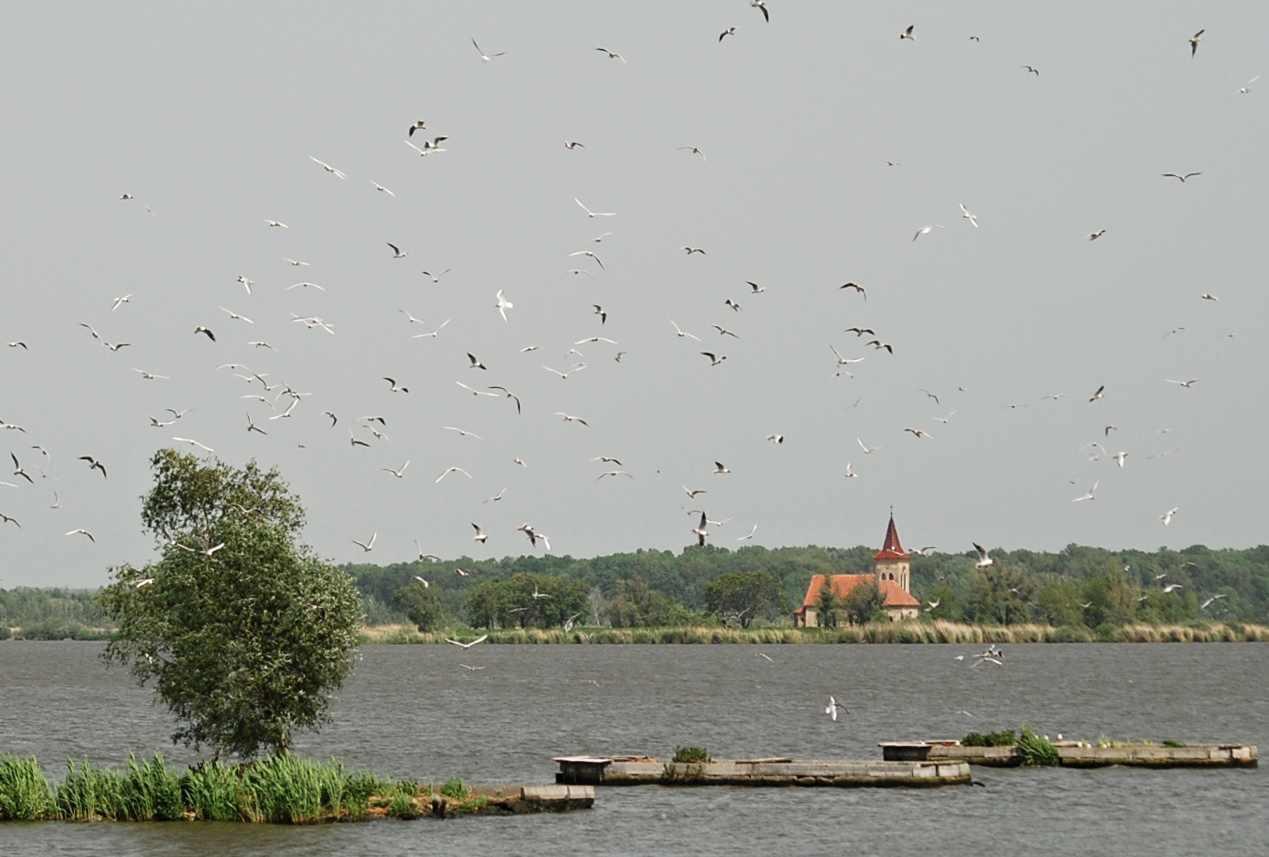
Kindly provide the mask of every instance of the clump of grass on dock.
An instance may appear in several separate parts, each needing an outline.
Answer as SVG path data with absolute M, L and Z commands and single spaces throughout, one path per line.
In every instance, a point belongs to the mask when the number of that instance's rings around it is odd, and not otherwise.
M 1024 726 L 1016 743 L 1017 750 L 1023 765 L 1032 766 L 1055 766 L 1061 763 L 1055 745 L 1046 737 L 1038 735 L 1028 728 Z
M 53 802 L 52 790 L 37 760 L 32 757 L 23 758 L 7 755 L 0 755 L 0 821 L 35 821 L 46 817 L 52 812 Z
M 672 758 L 672 762 L 677 763 L 708 763 L 713 760 L 705 748 L 692 746 L 676 746 L 674 754 Z

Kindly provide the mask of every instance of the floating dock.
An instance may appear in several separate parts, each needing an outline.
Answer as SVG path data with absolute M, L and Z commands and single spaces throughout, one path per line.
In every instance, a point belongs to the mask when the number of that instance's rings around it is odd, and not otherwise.
M 1192 745 L 1176 747 L 1145 743 L 1119 743 L 1109 746 L 1095 746 L 1087 742 L 1055 741 L 1060 766 L 1090 768 L 1116 765 L 1159 768 L 1186 767 L 1258 767 L 1258 748 L 1254 745 L 1234 744 Z M 919 762 L 937 762 L 960 761 L 972 765 L 996 767 L 1010 767 L 1022 765 L 1022 759 L 1015 746 L 984 747 L 963 745 L 953 740 L 929 740 L 931 741 L 881 742 L 883 759 L 890 761 Z
M 560 784 L 620 786 L 628 785 L 721 786 L 786 787 L 930 787 L 971 784 L 970 766 L 962 760 L 910 761 L 801 760 L 788 758 L 737 759 L 690 763 L 674 763 L 647 756 L 621 756 L 609 757 L 569 756 L 552 759 L 560 766 L 555 781 Z

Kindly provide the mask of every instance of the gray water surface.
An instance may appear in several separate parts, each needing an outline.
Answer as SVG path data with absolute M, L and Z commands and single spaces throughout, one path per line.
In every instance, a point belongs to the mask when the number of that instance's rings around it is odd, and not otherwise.
M 878 740 L 948 736 L 1027 723 L 1049 735 L 1269 743 L 1269 650 L 1262 644 L 1148 645 L 1009 645 L 1004 669 L 971 668 L 953 657 L 974 651 L 961 646 L 481 646 L 469 651 L 433 646 L 367 647 L 322 734 L 301 738 L 298 750 L 386 774 L 438 781 L 454 776 L 481 783 L 551 782 L 553 754 L 636 752 L 667 755 L 677 743 L 701 745 L 717 756 L 769 755 L 879 757 Z M 1140 855 L 1269 853 L 1269 781 L 1263 771 L 1109 770 L 975 770 L 987 789 L 890 790 L 646 788 L 601 790 L 594 810 L 569 815 L 337 825 L 308 828 L 196 824 L 0 825 L 0 855 L 393 854 L 691 854 L 947 854 Z M 181 763 L 193 757 L 169 744 L 170 720 L 123 672 L 102 667 L 97 643 L 0 643 L 0 751 L 39 757 L 56 777 L 67 756 L 111 764 L 159 749 Z M 834 724 L 822 712 L 830 692 L 847 705 L 849 714 Z M 470 673 L 460 663 L 486 667 Z

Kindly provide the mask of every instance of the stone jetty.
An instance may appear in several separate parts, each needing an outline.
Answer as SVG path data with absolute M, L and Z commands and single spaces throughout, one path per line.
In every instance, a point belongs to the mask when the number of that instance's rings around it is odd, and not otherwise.
M 1227 744 L 1168 746 L 1162 744 L 1117 742 L 1103 746 L 1077 741 L 1054 741 L 1060 766 L 1090 768 L 1116 765 L 1158 768 L 1186 767 L 1258 767 L 1258 750 L 1255 745 Z M 1020 766 L 1023 761 L 1015 746 L 965 746 L 954 740 L 909 741 L 882 742 L 883 759 L 888 761 L 933 762 L 961 761 L 973 765 L 996 767 Z
M 778 757 L 674 763 L 647 756 L 565 756 L 552 759 L 560 766 L 555 781 L 560 784 L 705 786 L 710 785 L 746 786 L 863 787 L 928 787 L 971 784 L 970 765 L 960 760 L 936 761 L 800 760 Z

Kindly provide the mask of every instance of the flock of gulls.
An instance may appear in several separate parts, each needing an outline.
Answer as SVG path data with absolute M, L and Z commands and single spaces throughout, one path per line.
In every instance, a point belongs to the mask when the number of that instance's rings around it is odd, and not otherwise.
M 529 521 L 495 530 L 485 528 L 491 508 L 516 495 L 516 489 L 488 481 L 468 455 L 418 474 L 414 456 L 391 451 L 427 427 L 336 399 L 314 378 L 303 387 L 290 383 L 272 366 L 297 334 L 330 340 L 369 335 L 365 330 L 346 335 L 344 323 L 321 309 L 324 295 L 341 287 L 323 277 L 321 256 L 335 249 L 308 241 L 300 228 L 262 211 L 257 228 L 277 238 L 277 270 L 237 274 L 203 308 L 204 319 L 188 329 L 189 346 L 225 380 L 221 389 L 195 390 L 182 386 L 160 354 L 148 349 L 139 328 L 127 339 L 108 333 L 153 298 L 142 290 L 100 296 L 100 313 L 78 323 L 85 357 L 117 362 L 140 382 L 154 385 L 179 402 L 136 420 L 155 434 L 139 434 L 137 444 L 173 445 L 212 457 L 223 441 L 199 431 L 198 411 L 240 409 L 240 431 L 259 443 L 282 441 L 293 447 L 340 444 L 349 455 L 364 455 L 367 479 L 426 480 L 437 487 L 453 479 L 487 484 L 488 496 L 469 509 L 471 542 L 482 545 L 523 537 L 530 550 L 551 551 L 550 535 Z M 450 380 L 453 399 L 427 402 L 428 410 L 448 415 L 440 429 L 465 444 L 481 445 L 486 437 L 462 424 L 478 409 L 500 409 L 498 425 L 508 432 L 546 432 L 546 419 L 558 420 L 562 446 L 593 464 L 595 489 L 653 477 L 681 487 L 680 511 L 689 517 L 677 536 L 702 546 L 718 540 L 731 517 L 711 517 L 706 508 L 726 504 L 726 484 L 746 463 L 703 460 L 697 477 L 626 467 L 628 451 L 589 449 L 601 426 L 592 417 L 553 405 L 558 387 L 572 391 L 601 372 L 612 386 L 638 348 L 683 346 L 704 373 L 731 371 L 728 350 L 746 348 L 748 327 L 762 323 L 757 304 L 777 298 L 782 283 L 740 279 L 717 303 L 718 320 L 696 322 L 666 313 L 659 330 L 648 330 L 626 347 L 619 312 L 598 286 L 588 306 L 578 308 L 592 327 L 566 342 L 540 346 L 518 322 L 523 285 L 462 281 L 462 259 L 451 267 L 435 264 L 442 253 L 430 248 L 421 266 L 410 243 L 388 234 L 378 243 L 384 266 L 411 266 L 420 288 L 487 291 L 485 315 L 455 325 L 496 327 L 521 340 L 517 381 L 508 380 L 506 362 L 482 354 L 453 335 L 454 316 L 426 321 L 406 307 L 377 307 L 395 325 L 373 335 L 406 338 L 432 354 L 446 348 L 466 367 Z M 26 511 L 42 501 L 53 511 L 62 508 L 51 451 L 42 445 L 38 413 L 29 409 L 12 422 L 0 417 L 0 437 L 8 441 L 11 469 L 0 483 L 0 544 L 20 536 Z M 581 225 L 606 229 L 560 257 L 561 273 L 592 282 L 611 274 L 605 246 L 621 239 L 621 214 L 585 187 L 560 199 Z M 903 346 L 881 324 L 847 326 L 844 341 L 819 344 L 822 372 L 844 391 L 855 374 L 900 354 Z M 422 158 L 429 168 L 444 169 L 447 153 L 463 145 L 461 129 L 435 127 L 432 119 L 409 115 L 401 118 L 401 158 Z M 370 185 L 386 207 L 408 194 L 303 150 L 294 157 L 312 168 L 312 181 Z M 919 390 L 941 412 L 931 419 L 942 426 L 896 425 L 894 443 L 935 444 L 959 413 L 952 405 L 957 393 Z M 915 248 L 953 237 L 955 230 L 990 230 L 993 214 L 958 201 L 959 223 L 914 225 L 909 244 Z M 417 366 L 366 373 L 365 384 L 383 404 L 417 396 L 417 376 L 437 370 Z M 1085 450 L 1089 459 L 1130 468 L 1135 453 L 1112 446 L 1118 426 L 1108 421 Z M 822 285 L 825 300 L 835 299 L 859 314 L 868 306 L 870 284 L 846 278 Z M 116 462 L 103 461 L 95 449 L 62 450 L 77 465 L 107 481 Z M 252 307 L 266 288 L 295 302 L 289 317 L 277 318 Z M 17 336 L 7 342 L 9 358 L 38 360 L 46 345 L 33 337 Z M 514 58 L 511 45 L 490 51 L 472 36 L 473 61 L 502 67 Z M 361 555 L 383 552 L 377 528 L 341 537 Z M 1089 409 L 1104 408 L 1116 390 L 1093 377 L 1082 394 Z M 707 153 L 696 143 L 667 140 L 666 151 L 708 167 Z M 757 433 L 776 449 L 794 442 L 796 426 Z M 1158 180 L 1184 185 L 1203 178 L 1203 170 L 1161 171 Z M 607 44 L 593 46 L 595 60 L 627 65 L 628 56 Z M 750 26 L 720 26 L 715 41 L 726 51 Z M 770 26 L 774 18 L 766 0 L 751 0 L 754 27 Z M 859 460 L 852 455 L 833 463 L 845 481 L 860 479 Z M 1196 60 L 1204 29 L 1178 41 L 1183 55 Z M 709 257 L 710 249 L 686 239 L 679 252 L 686 261 Z M 1161 378 L 1187 396 L 1201 388 L 1199 378 Z M 72 521 L 60 533 L 96 544 L 96 534 Z M 859 435 L 853 441 L 864 459 L 880 454 L 882 446 Z M 898 40 L 919 49 L 920 28 L 914 23 L 899 30 Z M 1088 243 L 1114 240 L 1105 225 L 1089 224 Z M 585 157 L 587 142 L 564 136 L 568 157 Z M 734 545 L 755 539 L 759 522 L 746 521 L 747 532 L 724 539 Z M 1157 509 L 1161 527 L 1173 526 L 1182 508 Z M 1099 479 L 1070 502 L 1094 503 L 1101 483 Z M 993 564 L 987 549 L 974 542 L 978 568 Z M 415 540 L 416 557 L 424 563 L 440 559 Z M 23 410 L 20 402 L 0 399 L 5 418 Z M 1218 303 L 1215 293 L 1195 293 L 1196 305 Z M 1260 76 L 1256 74 L 1235 91 L 1247 96 Z M 119 195 L 120 206 L 139 205 L 131 191 Z M 979 661 L 1000 664 L 1002 653 L 989 651 Z M 1039 67 L 1022 63 L 1020 72 L 1040 78 Z M 176 547 L 209 556 L 221 548 Z M 826 712 L 834 719 L 843 707 L 831 698 Z M 530 463 L 517 454 L 509 464 L 524 470 Z M 900 168 L 900 161 L 886 161 L 879 169 Z M 1043 399 L 1056 401 L 1067 394 L 1053 392 Z M 695 380 L 704 390 L 712 375 Z M 532 508 L 532 497 L 525 497 L 521 510 Z

